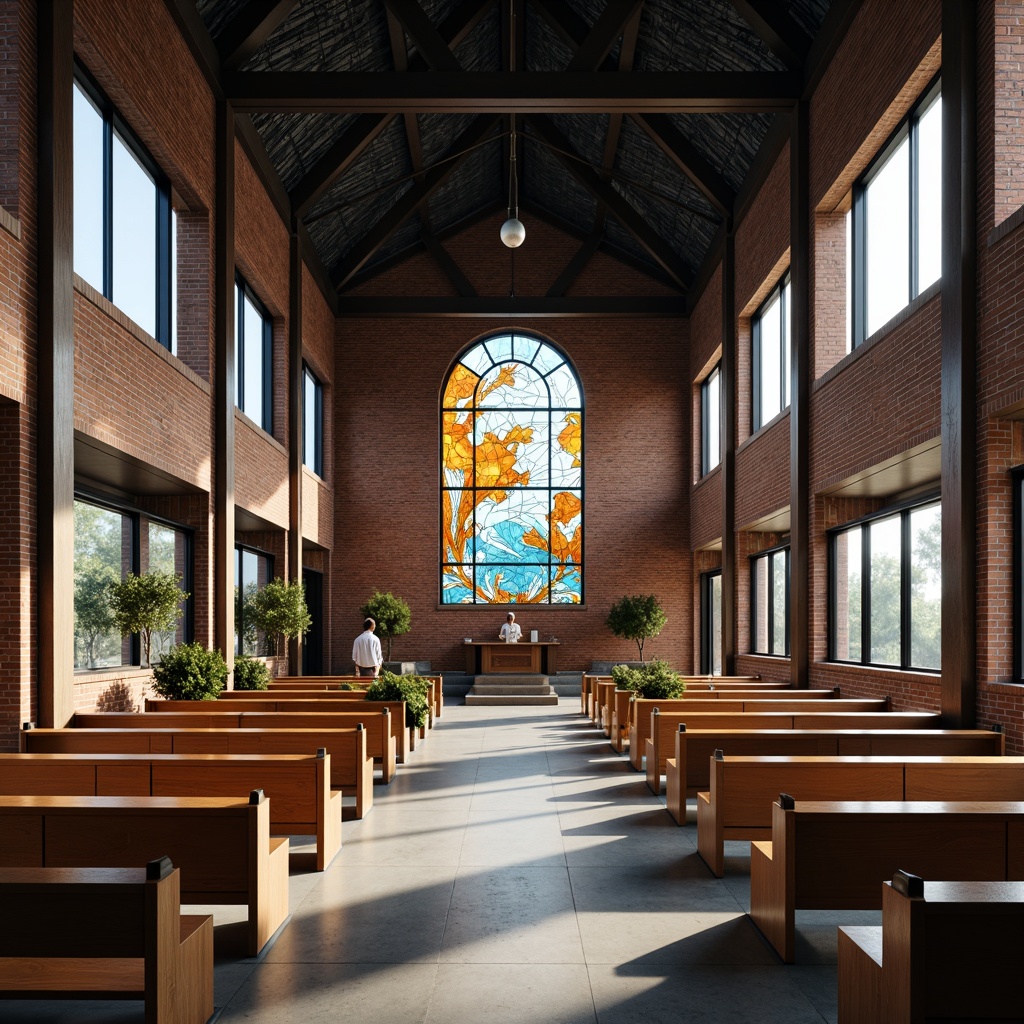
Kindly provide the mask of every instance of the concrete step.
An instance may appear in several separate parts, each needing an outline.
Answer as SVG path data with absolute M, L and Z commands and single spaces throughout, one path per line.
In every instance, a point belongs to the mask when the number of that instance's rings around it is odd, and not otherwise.
M 558 706 L 558 695 L 554 693 L 543 695 L 485 695 L 475 694 L 471 691 L 464 697 L 467 706 Z

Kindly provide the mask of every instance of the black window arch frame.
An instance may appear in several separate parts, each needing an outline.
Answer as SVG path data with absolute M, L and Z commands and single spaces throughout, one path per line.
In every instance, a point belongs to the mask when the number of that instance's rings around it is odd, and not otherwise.
M 444 603 L 444 575 L 446 567 L 456 565 L 472 566 L 475 570 L 476 564 L 497 565 L 501 563 L 451 562 L 445 559 L 443 515 L 443 496 L 445 492 L 492 489 L 474 484 L 471 488 L 446 486 L 444 479 L 444 463 L 443 440 L 445 412 L 475 413 L 491 407 L 470 406 L 451 407 L 444 405 L 444 397 L 451 377 L 466 355 L 482 344 L 501 338 L 512 339 L 511 356 L 497 360 L 487 348 L 493 367 L 508 363 L 532 364 L 537 352 L 529 360 L 517 359 L 515 355 L 515 339 L 519 337 L 535 343 L 552 351 L 560 357 L 575 381 L 579 397 L 579 407 L 551 405 L 550 398 L 546 407 L 502 407 L 503 411 L 516 412 L 522 411 L 535 412 L 542 408 L 549 413 L 549 425 L 554 414 L 560 412 L 579 412 L 581 439 L 586 437 L 586 404 L 583 383 L 572 359 L 564 349 L 550 338 L 538 333 L 513 328 L 496 331 L 477 337 L 463 347 L 452 360 L 442 380 L 439 401 L 438 465 L 440 469 L 439 534 L 438 549 L 441 554 L 439 566 L 439 602 L 446 608 L 473 607 L 522 607 L 514 603 L 477 601 L 474 589 L 474 601 Z M 579 564 L 574 565 L 580 580 L 580 602 L 551 601 L 550 583 L 552 567 L 561 564 L 552 557 L 550 527 L 548 535 L 547 562 L 548 572 L 549 588 L 547 601 L 534 603 L 533 607 L 584 608 L 585 602 L 586 530 L 582 533 Z M 561 490 L 579 490 L 581 505 L 581 523 L 585 521 L 586 493 L 586 444 L 581 445 L 580 487 L 556 487 L 550 483 L 555 432 L 552 427 L 549 431 L 548 458 L 548 485 L 527 486 L 526 490 L 547 491 L 551 496 Z M 560 367 L 556 367 L 540 375 L 545 378 Z

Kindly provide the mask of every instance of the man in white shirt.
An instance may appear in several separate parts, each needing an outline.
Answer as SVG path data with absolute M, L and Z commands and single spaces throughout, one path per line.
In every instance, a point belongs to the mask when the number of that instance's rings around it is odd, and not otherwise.
M 374 619 L 368 617 L 364 621 L 364 631 L 354 640 L 352 655 L 357 675 L 376 677 L 379 673 L 382 662 L 382 651 L 379 639 L 374 632 L 376 623 Z
M 506 622 L 502 626 L 499 632 L 499 638 L 509 643 L 516 643 L 521 639 L 522 633 L 520 626 L 515 621 L 515 616 L 513 612 L 509 612 L 506 617 Z

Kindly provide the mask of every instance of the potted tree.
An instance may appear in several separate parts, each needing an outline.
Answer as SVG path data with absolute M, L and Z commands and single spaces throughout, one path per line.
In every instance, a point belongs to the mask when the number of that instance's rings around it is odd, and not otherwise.
M 612 606 L 605 622 L 615 635 L 627 639 L 633 640 L 637 643 L 641 666 L 644 662 L 643 648 L 645 640 L 659 635 L 667 620 L 659 601 L 654 595 L 636 595 L 623 597 Z
M 181 615 L 181 602 L 189 596 L 181 588 L 182 575 L 155 571 L 137 575 L 130 573 L 122 579 L 109 584 L 109 605 L 112 624 L 125 636 L 138 632 L 142 645 L 143 665 L 152 666 L 151 654 L 154 635 L 175 630 L 178 619 Z
M 384 665 L 401 674 L 407 669 L 413 672 L 422 671 L 429 672 L 429 664 L 425 669 L 415 663 L 403 663 L 396 665 L 392 661 L 393 638 L 411 631 L 411 612 L 409 606 L 403 599 L 392 594 L 376 591 L 360 609 L 360 613 L 364 618 L 369 617 L 375 620 L 377 634 L 385 645 Z
M 153 668 L 154 688 L 162 698 L 180 700 L 213 700 L 225 687 L 228 672 L 225 660 L 219 650 L 208 650 L 197 642 L 173 646 Z
M 300 580 L 287 581 L 279 577 L 270 581 L 250 595 L 246 595 L 246 613 L 255 629 L 264 634 L 267 655 L 275 656 L 279 651 L 279 636 L 288 640 L 303 635 L 310 627 L 312 620 L 305 601 L 303 584 Z

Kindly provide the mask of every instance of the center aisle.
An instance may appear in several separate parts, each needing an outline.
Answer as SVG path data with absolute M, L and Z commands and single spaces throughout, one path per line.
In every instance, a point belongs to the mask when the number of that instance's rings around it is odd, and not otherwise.
M 610 1024 L 674 1022 L 811 1024 L 836 1020 L 834 922 L 824 927 L 822 965 L 782 966 L 745 916 L 749 891 L 745 852 L 724 880 L 714 879 L 696 854 L 696 826 L 677 827 L 643 781 L 579 712 L 579 699 L 562 698 L 558 708 L 450 707 L 390 786 L 375 788 L 375 806 L 365 820 L 345 824 L 342 854 L 292 905 L 292 918 L 259 963 L 217 967 L 219 1022 L 370 1024 L 425 1022 L 440 1024 Z

